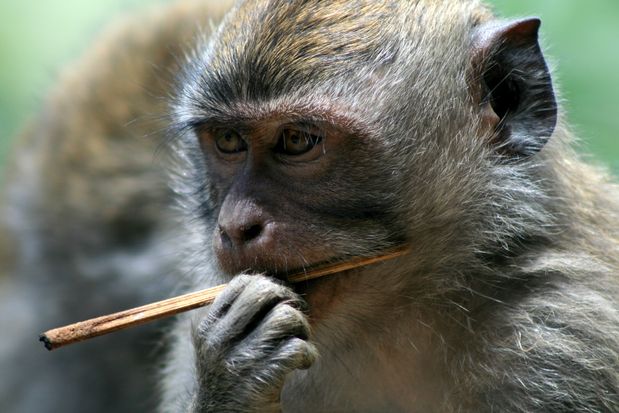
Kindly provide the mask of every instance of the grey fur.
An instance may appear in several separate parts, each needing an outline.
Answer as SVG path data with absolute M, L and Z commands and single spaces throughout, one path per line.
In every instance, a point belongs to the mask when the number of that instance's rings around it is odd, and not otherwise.
M 524 156 L 514 156 L 492 131 L 480 130 L 480 72 L 471 77 L 474 35 L 484 24 L 500 24 L 479 1 L 258 1 L 240 2 L 211 39 L 194 48 L 180 73 L 176 61 L 202 13 L 219 15 L 218 7 L 195 4 L 166 6 L 147 24 L 138 16 L 107 38 L 59 86 L 17 146 L 3 212 L 3 261 L 2 316 L 18 313 L 22 318 L 1 320 L 6 336 L 1 342 L 0 410 L 9 412 L 56 411 L 149 411 L 153 399 L 161 399 L 159 411 L 432 412 L 619 412 L 619 190 L 604 172 L 579 160 L 560 106 L 553 136 L 541 136 L 531 124 L 549 104 L 539 100 L 521 108 L 519 142 L 526 142 Z M 347 132 L 337 160 L 327 173 L 311 179 L 288 178 L 265 187 L 261 169 L 238 179 L 245 191 L 231 191 L 230 179 L 213 179 L 214 170 L 196 140 L 196 127 L 213 120 L 228 124 L 267 117 L 274 111 L 321 119 Z M 371 254 L 405 240 L 413 245 L 411 256 L 299 287 L 309 292 L 297 293 L 270 278 L 227 273 L 213 252 L 212 241 L 223 202 L 231 195 L 249 198 L 286 227 L 274 249 L 251 269 L 263 271 L 313 264 L 315 260 Z M 159 363 L 143 356 L 161 345 L 156 335 L 136 330 L 49 354 L 37 347 L 36 336 L 42 329 L 161 297 L 177 283 L 199 288 L 233 280 L 213 307 L 181 317 L 167 336 L 168 355 L 160 372 L 159 392 L 147 383 Z M 170 131 L 177 157 L 171 192 L 166 189 L 168 159 L 151 161 L 164 129 L 171 78 L 179 73 Z M 174 197 L 183 212 L 179 226 L 168 210 Z M 530 74 L 528 87 L 548 87 L 541 76 Z M 158 131 L 151 141 L 139 139 L 147 131 Z M 271 312 L 260 300 L 272 293 Z M 252 327 L 239 332 L 234 319 Z
M 212 255 L 210 238 L 227 197 L 250 198 L 290 229 L 282 238 L 271 264 L 313 251 L 308 245 L 328 245 L 330 256 L 363 255 L 408 239 L 414 250 L 407 258 L 326 281 L 338 304 L 314 321 L 311 339 L 320 356 L 308 370 L 291 372 L 281 387 L 278 376 L 269 376 L 270 391 L 281 392 L 282 411 L 557 412 L 619 412 L 618 190 L 602 172 L 582 163 L 569 147 L 571 139 L 560 112 L 557 126 L 552 118 L 550 95 L 541 92 L 549 80 L 544 64 L 522 75 L 523 86 L 536 91 L 515 118 L 519 142 L 531 142 L 521 156 L 503 152 L 492 131 L 480 131 L 480 103 L 474 92 L 479 77 L 471 77 L 474 34 L 493 18 L 477 1 L 345 2 L 294 1 L 288 2 L 240 2 L 212 40 L 189 59 L 175 108 L 177 141 L 185 177 L 176 181 L 193 225 L 201 223 L 192 264 L 197 270 L 197 287 L 223 281 L 210 275 L 225 272 Z M 288 194 L 277 186 L 263 187 L 269 170 L 248 169 L 252 175 L 221 178 L 216 166 L 197 144 L 196 132 L 203 124 L 244 125 L 282 113 L 337 123 L 350 133 L 345 151 L 327 175 L 314 177 L 310 183 L 290 180 Z M 175 411 L 194 397 L 211 399 L 214 411 L 259 411 L 265 407 L 246 390 L 254 376 L 232 379 L 218 368 L 234 348 L 243 348 L 248 358 L 261 359 L 264 350 L 247 340 L 235 341 L 233 347 L 207 355 L 182 336 L 191 334 L 191 323 L 183 322 L 175 334 L 178 341 L 164 376 L 164 411 Z M 213 388 L 199 381 L 206 370 L 222 388 L 236 389 L 229 397 L 209 393 Z M 197 352 L 198 378 L 176 363 L 193 350 Z M 535 51 L 531 48 L 514 54 L 515 62 Z M 295 196 L 316 207 L 300 209 Z M 269 374 L 271 365 L 255 372 L 255 377 Z M 355 212 L 378 210 L 359 219 Z M 499 44 L 489 54 L 512 46 Z

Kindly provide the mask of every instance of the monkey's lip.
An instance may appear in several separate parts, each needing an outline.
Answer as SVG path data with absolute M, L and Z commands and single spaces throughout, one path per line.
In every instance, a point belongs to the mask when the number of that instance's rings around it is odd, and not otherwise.
M 252 273 L 261 274 L 285 281 L 291 278 L 301 279 L 303 275 L 335 263 L 344 262 L 351 257 L 341 256 L 330 251 L 319 249 L 296 249 L 292 252 L 282 248 L 273 248 L 269 250 L 254 250 L 247 248 L 238 250 L 232 249 L 215 249 L 219 269 L 224 273 L 230 276 L 242 273 Z
M 321 294 L 325 291 L 322 286 L 329 284 L 337 279 L 341 274 L 349 272 L 351 270 L 346 270 L 326 275 L 315 277 L 310 276 L 312 272 L 324 268 L 330 264 L 341 262 L 345 262 L 345 259 L 338 257 L 329 257 L 312 264 L 306 264 L 295 269 L 282 270 L 270 268 L 258 267 L 255 266 L 247 272 L 265 275 L 272 278 L 282 281 L 291 287 L 297 293 L 307 299 L 312 295 Z M 304 275 L 310 275 L 306 279 Z
M 319 249 L 307 249 L 295 248 L 292 252 L 290 248 L 280 248 L 276 246 L 270 249 L 256 248 L 232 249 L 216 248 L 215 253 L 221 271 L 230 276 L 242 273 L 259 273 L 286 281 L 290 276 L 306 273 L 330 263 L 340 261 L 339 257 L 331 251 Z
M 288 269 L 284 271 L 275 269 L 267 270 L 269 269 L 264 270 L 263 273 L 268 276 L 286 281 L 294 285 L 305 284 L 310 284 L 320 279 L 322 279 L 336 276 L 339 272 L 343 272 L 345 271 L 332 272 L 328 274 L 320 275 L 313 275 L 314 271 L 319 271 L 334 264 L 347 262 L 346 257 L 335 256 L 331 256 L 310 264 L 306 264 L 295 269 Z

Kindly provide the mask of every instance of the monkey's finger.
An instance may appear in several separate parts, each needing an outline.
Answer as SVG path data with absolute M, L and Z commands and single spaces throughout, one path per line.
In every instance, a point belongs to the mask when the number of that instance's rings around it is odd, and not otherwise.
M 238 297 L 246 286 L 251 282 L 251 275 L 241 274 L 230 281 L 225 289 L 219 294 L 211 305 L 207 316 L 200 324 L 199 334 L 204 334 L 210 329 L 212 325 L 225 315 L 225 313 L 229 310 L 233 303 Z
M 282 343 L 280 347 L 273 353 L 271 360 L 277 365 L 284 369 L 283 373 L 287 373 L 296 369 L 307 369 L 311 367 L 317 359 L 319 354 L 315 345 L 308 341 L 295 337 L 294 337 Z
M 239 342 L 251 332 L 260 322 L 280 301 L 287 300 L 294 302 L 301 300 L 292 290 L 264 276 L 255 276 L 249 276 L 250 280 L 245 286 L 220 319 L 214 321 L 208 317 L 204 325 L 200 329 L 202 338 L 208 347 L 227 347 L 233 342 Z
M 263 348 L 271 346 L 274 348 L 278 346 L 281 341 L 292 337 L 296 337 L 306 341 L 310 335 L 310 325 L 306 316 L 299 310 L 291 306 L 289 302 L 281 302 L 273 308 L 256 328 L 248 337 L 248 340 L 257 342 L 257 345 Z

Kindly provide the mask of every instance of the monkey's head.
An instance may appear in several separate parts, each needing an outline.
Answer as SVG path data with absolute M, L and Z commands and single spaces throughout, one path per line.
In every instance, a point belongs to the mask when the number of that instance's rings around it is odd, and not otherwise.
M 548 70 L 537 43 L 538 19 L 507 23 L 495 21 L 477 1 L 262 1 L 240 2 L 207 45 L 194 52 L 182 77 L 175 112 L 182 154 L 189 162 L 182 178 L 202 239 L 203 251 L 213 250 L 222 269 L 231 275 L 244 270 L 284 271 L 347 256 L 372 254 L 399 243 L 410 242 L 419 265 L 438 265 L 449 262 L 449 258 L 502 247 L 506 239 L 534 230 L 544 219 L 529 200 L 538 196 L 534 173 L 538 153 L 554 130 L 557 112 Z

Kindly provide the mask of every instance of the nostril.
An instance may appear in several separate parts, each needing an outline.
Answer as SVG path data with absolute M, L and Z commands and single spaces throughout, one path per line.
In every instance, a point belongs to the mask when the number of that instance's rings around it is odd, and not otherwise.
M 243 241 L 247 242 L 252 240 L 256 238 L 261 234 L 263 229 L 262 225 L 258 224 L 256 224 L 242 230 L 242 235 Z
M 263 234 L 264 227 L 261 223 L 254 224 L 233 226 L 230 229 L 223 225 L 219 225 L 218 229 L 221 246 L 225 248 L 238 247 L 243 247 L 243 245 L 258 238 Z
M 222 245 L 228 248 L 232 246 L 232 241 L 225 229 L 220 225 L 219 224 L 218 229 Z

